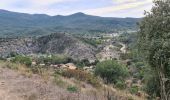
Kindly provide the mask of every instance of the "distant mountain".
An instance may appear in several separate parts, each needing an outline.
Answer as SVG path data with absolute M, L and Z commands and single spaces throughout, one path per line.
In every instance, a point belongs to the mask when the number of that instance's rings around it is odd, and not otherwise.
M 140 21 L 140 18 L 116 18 L 106 17 L 102 17 L 87 15 L 83 13 L 77 13 L 67 16 L 63 16 L 59 15 L 55 16 L 51 16 L 44 14 L 30 14 L 13 12 L 4 10 L 0 10 L 0 36 L 12 36 L 10 37 L 17 36 L 36 36 L 49 34 L 55 32 L 66 32 L 76 34 L 92 33 L 113 32 L 118 30 L 131 29 L 136 29 L 136 23 Z

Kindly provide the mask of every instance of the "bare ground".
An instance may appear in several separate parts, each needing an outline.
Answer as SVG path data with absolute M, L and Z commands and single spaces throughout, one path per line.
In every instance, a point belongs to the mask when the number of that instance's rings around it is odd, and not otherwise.
M 71 93 L 55 85 L 51 82 L 45 83 L 43 79 L 41 79 L 41 77 L 37 75 L 34 75 L 31 77 L 30 78 L 22 75 L 18 73 L 15 71 L 8 69 L 0 68 L 0 100 L 80 100 L 78 99 L 85 100 L 94 100 L 94 98 L 90 96 L 84 95 L 80 95 L 77 93 Z

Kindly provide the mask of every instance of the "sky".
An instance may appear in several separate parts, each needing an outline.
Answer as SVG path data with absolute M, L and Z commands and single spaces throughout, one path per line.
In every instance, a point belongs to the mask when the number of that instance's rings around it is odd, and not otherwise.
M 152 0 L 0 0 L 0 9 L 8 10 L 11 11 L 27 13 L 34 14 L 39 14 L 58 15 L 69 15 L 74 13 L 81 12 L 91 15 L 101 16 L 106 17 L 134 17 L 138 18 L 139 17 L 143 17 L 144 11 L 144 10 L 149 11 L 153 5 Z

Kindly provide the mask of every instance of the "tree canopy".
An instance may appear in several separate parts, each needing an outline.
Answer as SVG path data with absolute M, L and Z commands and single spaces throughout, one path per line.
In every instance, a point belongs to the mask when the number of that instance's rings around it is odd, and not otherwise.
M 155 69 L 159 76 L 161 92 L 161 99 L 163 100 L 167 100 L 168 96 L 168 93 L 169 89 L 168 85 L 170 82 L 168 81 L 170 76 L 170 1 L 168 0 L 155 0 L 154 3 L 155 4 L 153 8 L 152 8 L 150 12 L 145 12 L 145 16 L 146 15 L 143 19 L 143 20 L 140 24 L 140 30 L 138 35 L 139 39 L 139 49 L 142 53 L 148 62 L 151 67 Z

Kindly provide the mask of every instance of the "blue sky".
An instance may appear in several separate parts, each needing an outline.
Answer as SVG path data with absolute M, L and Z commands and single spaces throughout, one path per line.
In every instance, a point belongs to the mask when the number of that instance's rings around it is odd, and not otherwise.
M 152 5 L 152 0 L 0 0 L 0 9 L 2 9 L 19 12 L 29 13 L 33 14 L 37 13 L 53 15 L 67 15 L 72 14 L 78 12 L 82 12 L 87 14 L 100 16 L 109 17 L 142 17 L 145 9 L 146 10 L 149 11 L 151 8 L 153 4 Z

